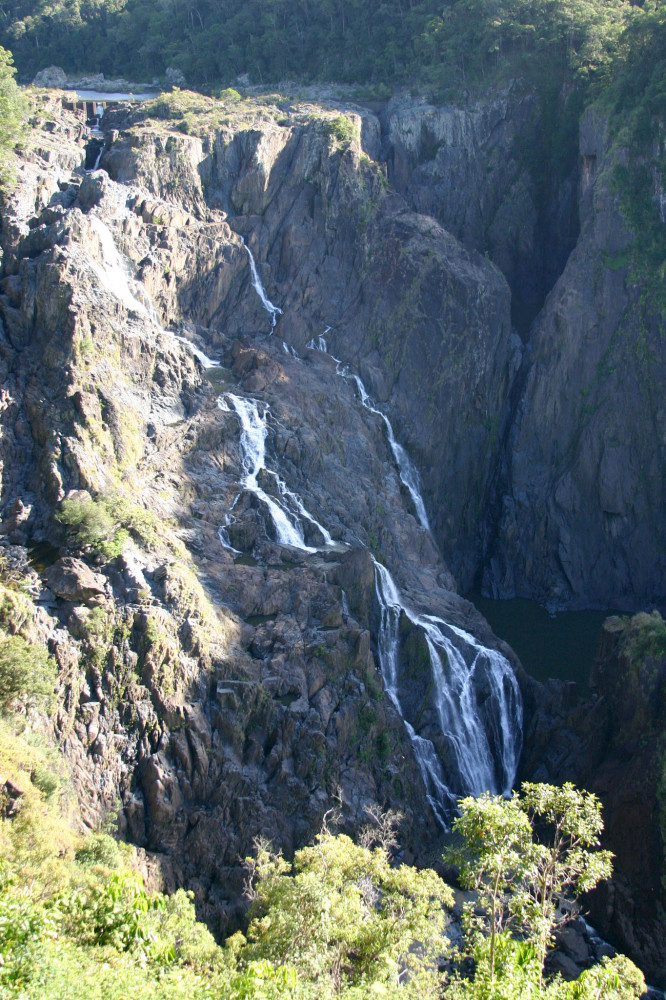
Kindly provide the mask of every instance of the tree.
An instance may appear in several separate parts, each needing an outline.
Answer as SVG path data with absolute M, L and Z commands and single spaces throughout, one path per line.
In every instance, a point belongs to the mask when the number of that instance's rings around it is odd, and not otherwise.
M 525 919 L 537 944 L 537 957 L 543 965 L 553 929 L 558 921 L 556 901 L 559 897 L 577 896 L 592 889 L 601 881 L 610 877 L 612 870 L 612 853 L 598 849 L 603 828 L 601 805 L 595 795 L 577 789 L 569 782 L 560 787 L 545 784 L 523 783 L 521 805 L 525 809 L 537 831 L 535 843 L 529 853 L 530 862 L 527 891 L 529 898 L 525 908 Z
M 256 860 L 250 861 L 254 898 L 247 946 L 244 940 L 232 939 L 232 946 L 253 975 L 267 967 L 250 964 L 268 961 L 271 969 L 281 966 L 297 966 L 299 978 L 318 985 L 319 995 L 338 994 L 347 990 L 381 990 L 384 996 L 408 979 L 410 995 L 427 996 L 428 980 L 436 990 L 436 959 L 444 948 L 445 908 L 453 904 L 452 892 L 433 871 L 391 865 L 386 850 L 378 846 L 373 850 L 355 845 L 347 835 L 332 836 L 325 828 L 313 845 L 297 851 L 292 865 L 260 846 Z
M 472 942 L 488 971 L 491 988 L 496 978 L 500 936 L 512 921 L 522 937 L 532 944 L 534 963 L 525 952 L 523 959 L 537 971 L 537 979 L 540 986 L 545 956 L 558 918 L 556 903 L 560 897 L 577 896 L 593 887 L 611 874 L 611 853 L 597 849 L 603 826 L 600 803 L 593 794 L 578 790 L 569 782 L 560 788 L 545 784 L 523 783 L 521 797 L 514 793 L 510 800 L 487 794 L 477 799 L 469 798 L 460 801 L 461 814 L 452 827 L 464 840 L 462 848 L 446 857 L 460 864 L 462 885 L 477 892 L 477 900 L 467 907 L 467 927 L 473 931 Z M 478 931 L 489 931 L 488 944 L 480 937 Z
M 0 187 L 5 187 L 11 184 L 14 175 L 12 167 L 13 152 L 22 133 L 25 119 L 27 115 L 28 103 L 19 90 L 14 79 L 15 70 L 11 53 L 0 46 Z
M 465 923 L 468 931 L 476 939 L 489 933 L 489 954 L 490 980 L 494 982 L 497 940 L 511 912 L 511 903 L 525 882 L 529 869 L 529 855 L 532 845 L 532 826 L 517 794 L 506 800 L 487 793 L 479 798 L 470 797 L 458 802 L 462 814 L 454 823 L 453 829 L 465 841 L 462 851 L 448 854 L 448 860 L 460 862 L 460 878 L 462 885 L 477 892 L 476 902 L 465 909 Z

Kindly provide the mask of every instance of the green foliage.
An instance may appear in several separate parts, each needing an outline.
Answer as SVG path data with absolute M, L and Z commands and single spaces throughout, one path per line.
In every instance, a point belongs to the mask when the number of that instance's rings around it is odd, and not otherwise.
M 150 550 L 156 544 L 159 534 L 157 517 L 144 508 L 132 503 L 120 495 L 114 493 L 90 499 L 67 499 L 62 502 L 58 520 L 68 528 L 71 543 L 80 548 L 99 553 L 109 560 L 119 555 L 130 534 L 138 542 Z
M 346 835 L 333 836 L 325 831 L 317 837 L 315 845 L 296 852 L 293 865 L 261 848 L 251 865 L 255 896 L 247 940 L 239 955 L 242 962 L 268 960 L 272 966 L 295 964 L 300 979 L 318 984 L 323 996 L 352 987 L 369 989 L 375 986 L 391 989 L 399 984 L 402 970 L 409 969 L 411 984 L 426 983 L 429 967 L 442 949 L 446 907 L 452 904 L 451 890 L 431 871 L 391 865 L 386 851 L 379 846 L 373 850 L 355 845 Z M 418 951 L 412 948 L 414 941 L 421 942 Z
M 164 906 L 164 900 L 160 895 L 148 896 L 138 875 L 130 872 L 113 872 L 102 886 L 77 890 L 60 898 L 57 902 L 64 919 L 64 924 L 70 936 L 80 943 L 89 947 L 109 945 L 119 951 L 146 951 L 149 938 L 145 917 L 149 910 Z
M 55 808 L 29 800 L 16 818 L 0 822 L 0 995 L 42 1000 L 236 1000 L 498 1000 L 636 1000 L 645 986 L 640 972 L 622 955 L 584 972 L 574 983 L 543 981 L 538 939 L 518 909 L 516 915 L 523 940 L 512 937 L 504 923 L 491 944 L 487 923 L 493 880 L 502 884 L 502 904 L 511 907 L 508 872 L 520 873 L 516 842 L 527 852 L 526 880 L 518 879 L 514 893 L 529 896 L 542 860 L 560 839 L 572 843 L 590 840 L 598 826 L 594 799 L 573 789 L 526 785 L 524 799 L 498 799 L 464 800 L 458 829 L 465 834 L 469 882 L 479 885 L 477 905 L 482 920 L 474 941 L 474 976 L 442 978 L 437 971 L 438 957 L 447 946 L 444 930 L 453 893 L 434 872 L 395 865 L 390 860 L 396 816 L 370 809 L 371 826 L 362 833 L 364 847 L 324 829 L 312 846 L 297 851 L 292 864 L 259 845 L 256 858 L 248 862 L 248 892 L 253 899 L 247 936 L 237 932 L 222 950 L 196 917 L 191 893 L 149 894 L 133 866 L 133 849 L 100 832 L 78 839 Z M 550 822 L 551 836 L 530 838 L 530 817 Z M 568 876 L 573 871 L 570 850 Z
M 236 90 L 230 87 L 220 90 L 217 96 L 219 100 L 230 103 L 235 103 L 242 100 L 241 94 Z
M 553 929 L 558 921 L 556 904 L 562 896 L 578 896 L 611 874 L 611 854 L 597 849 L 603 825 L 600 804 L 594 795 L 578 790 L 569 782 L 561 788 L 545 784 L 523 783 L 521 797 L 516 793 L 509 799 L 486 794 L 477 799 L 469 798 L 460 801 L 461 815 L 454 823 L 454 830 L 465 840 L 462 850 L 449 856 L 461 864 L 461 882 L 478 893 L 476 904 L 467 907 L 465 923 L 480 969 L 486 969 L 491 983 L 501 971 L 499 947 L 508 926 L 513 925 L 523 938 L 531 943 L 532 952 L 524 957 L 528 969 L 536 968 L 536 982 L 540 980 Z
M 18 89 L 14 79 L 15 71 L 11 52 L 0 47 L 0 187 L 9 187 L 13 182 L 14 176 L 13 165 L 13 152 L 22 135 L 28 111 L 28 102 Z
M 325 129 L 327 133 L 338 142 L 345 143 L 351 142 L 358 137 L 358 130 L 354 123 L 348 118 L 341 114 L 332 119 L 325 119 Z
M 659 611 L 655 610 L 651 613 L 639 613 L 633 617 L 624 619 L 625 626 L 621 641 L 621 650 L 631 662 L 637 665 L 645 658 L 660 659 L 666 656 L 666 624 Z
M 454 979 L 444 994 L 445 1000 L 638 1000 L 645 992 L 645 981 L 640 971 L 624 956 L 619 955 L 611 959 L 603 958 L 601 963 L 584 972 L 573 982 L 564 981 L 558 975 L 548 983 L 542 981 L 540 966 L 532 943 L 513 939 L 507 932 L 498 936 L 495 961 L 495 974 L 493 978 L 488 959 L 488 941 L 483 941 L 475 950 L 475 975 L 472 981 L 461 978 Z
M 0 640 L 0 711 L 6 712 L 14 702 L 20 699 L 48 706 L 53 696 L 56 677 L 55 663 L 43 646 L 30 644 L 17 634 Z
M 494 976 L 497 940 L 508 917 L 515 916 L 514 909 L 515 891 L 526 879 L 528 872 L 528 851 L 532 843 L 532 827 L 517 795 L 507 800 L 486 794 L 477 799 L 469 798 L 460 801 L 461 814 L 454 823 L 453 830 L 464 839 L 463 853 L 455 859 L 461 862 L 460 876 L 462 885 L 477 892 L 477 902 L 465 909 L 465 928 L 474 942 L 489 935 L 488 963 L 492 980 Z
M 78 547 L 87 548 L 100 552 L 108 558 L 116 558 L 128 536 L 126 531 L 122 531 L 103 498 L 86 500 L 67 499 L 62 502 L 58 520 L 70 529 L 70 537 Z
M 139 69 L 147 80 L 164 74 L 168 65 L 180 68 L 190 82 L 210 87 L 223 80 L 232 83 L 245 73 L 255 82 L 320 79 L 363 84 L 363 93 L 375 98 L 390 97 L 392 83 L 427 83 L 440 90 L 498 75 L 569 75 L 584 79 L 600 74 L 617 47 L 621 25 L 633 12 L 629 0 L 426 0 L 404 6 L 397 0 L 385 0 L 379 17 L 375 8 L 362 0 L 347 0 L 343 6 L 332 0 L 292 4 L 277 0 L 231 0 L 222 7 L 213 0 L 200 0 L 195 13 L 185 5 L 157 5 L 146 0 L 104 0 L 92 5 L 80 0 L 48 0 L 36 9 L 27 0 L 6 0 L 3 39 L 13 51 L 26 76 L 54 63 L 74 72 L 88 69 L 89 52 L 95 52 L 97 68 L 108 75 L 122 73 L 134 80 Z

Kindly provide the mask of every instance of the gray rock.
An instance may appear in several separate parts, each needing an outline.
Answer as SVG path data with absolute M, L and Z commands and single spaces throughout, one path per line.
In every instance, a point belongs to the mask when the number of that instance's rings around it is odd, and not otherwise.
M 70 557 L 65 557 L 60 559 L 45 572 L 44 579 L 52 593 L 65 601 L 87 603 L 106 594 L 106 580 L 104 576 L 95 572 L 81 560 Z
M 33 86 L 37 87 L 52 88 L 62 88 L 66 87 L 67 77 L 63 69 L 57 66 L 52 66 L 38 72 L 33 80 Z

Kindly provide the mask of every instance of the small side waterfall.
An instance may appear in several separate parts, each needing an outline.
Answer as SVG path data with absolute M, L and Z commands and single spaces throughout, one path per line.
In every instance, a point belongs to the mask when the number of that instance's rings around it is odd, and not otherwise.
M 229 410 L 229 404 L 239 417 L 241 424 L 240 446 L 242 463 L 245 474 L 242 486 L 260 499 L 267 507 L 274 526 L 278 542 L 311 553 L 316 552 L 318 548 L 306 545 L 302 521 L 307 521 L 318 530 L 327 546 L 335 544 L 328 530 L 307 511 L 299 497 L 290 490 L 278 474 L 265 467 L 265 444 L 267 432 L 266 418 L 269 411 L 266 405 L 263 416 L 259 414 L 258 404 L 253 400 L 227 393 L 217 401 L 221 409 Z M 265 492 L 258 483 L 258 477 L 261 471 L 274 477 L 280 499 L 276 499 Z M 231 548 L 225 535 L 225 547 Z
M 100 145 L 93 167 L 87 170 L 86 169 L 86 173 L 93 173 L 98 169 L 101 158 L 104 150 L 104 146 Z
M 243 240 L 243 245 L 248 255 L 251 273 L 251 279 L 253 287 L 258 295 L 263 306 L 269 314 L 271 318 L 271 330 L 275 328 L 279 314 L 282 315 L 282 309 L 276 306 L 269 300 L 257 271 L 255 260 L 250 249 Z
M 448 624 L 436 616 L 416 614 L 406 606 L 387 568 L 374 560 L 376 592 L 380 610 L 378 649 L 381 671 L 386 690 L 405 723 L 433 810 L 445 827 L 460 794 L 510 793 L 522 745 L 522 703 L 517 680 L 507 660 L 499 652 L 485 648 L 466 632 Z M 433 742 L 418 735 L 405 717 L 399 693 L 400 654 L 399 625 L 402 614 L 424 634 L 429 653 L 434 703 L 443 740 L 448 750 L 449 772 L 446 776 Z
M 386 430 L 387 438 L 399 472 L 400 478 L 410 494 L 420 525 L 429 531 L 430 527 L 424 502 L 420 490 L 420 478 L 417 470 L 411 461 L 404 447 L 396 440 L 390 420 L 385 413 L 375 407 L 360 377 L 352 372 L 336 358 L 332 357 L 336 364 L 336 373 L 346 379 L 354 382 L 358 390 L 361 403 L 368 411 L 378 416 L 383 422 Z M 316 338 L 312 338 L 306 346 L 311 349 L 324 353 L 328 353 L 327 343 L 323 335 Z M 324 332 L 324 335 L 331 329 L 329 325 Z
M 316 350 L 324 353 L 328 353 L 328 349 L 327 342 L 325 338 L 327 333 L 331 330 L 331 326 L 327 326 L 321 335 L 316 338 L 312 338 L 306 345 L 308 349 Z
M 390 420 L 383 412 L 374 406 L 359 376 L 350 372 L 338 362 L 337 372 L 344 378 L 353 381 L 357 387 L 362 405 L 370 412 L 380 417 L 385 426 L 388 441 L 398 468 L 401 480 L 408 490 L 415 508 L 419 522 L 426 530 L 430 530 L 429 522 L 420 490 L 420 482 L 418 472 L 412 463 L 404 448 L 396 440 Z

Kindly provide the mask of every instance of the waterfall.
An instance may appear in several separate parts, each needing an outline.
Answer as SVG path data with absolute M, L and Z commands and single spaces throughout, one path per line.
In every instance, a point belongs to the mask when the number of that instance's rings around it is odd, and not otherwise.
M 202 351 L 198 348 L 190 341 L 186 337 L 163 330 L 168 336 L 171 336 L 180 343 L 194 356 L 198 359 L 204 369 L 209 369 L 220 366 L 220 361 L 211 359 Z
M 109 227 L 96 216 L 89 213 L 88 219 L 100 242 L 103 265 L 101 267 L 94 259 L 89 262 L 102 285 L 129 310 L 140 314 L 155 325 L 160 327 L 159 319 L 152 303 L 144 288 L 130 276 L 128 264 L 117 248 Z
M 430 530 L 429 522 L 420 490 L 420 484 L 418 472 L 409 458 L 405 449 L 396 440 L 391 423 L 387 415 L 373 405 L 362 381 L 358 375 L 352 373 L 338 362 L 337 373 L 346 379 L 354 382 L 358 390 L 361 402 L 364 408 L 381 418 L 385 427 L 389 444 L 397 466 L 401 480 L 406 487 L 411 497 L 419 522 L 426 530 Z
M 434 814 L 445 827 L 459 795 L 510 791 L 520 753 L 522 734 L 522 707 L 517 681 L 507 661 L 499 652 L 487 649 L 469 634 L 434 615 L 415 613 L 406 606 L 387 568 L 375 561 L 375 584 L 380 613 L 378 655 L 385 688 L 405 724 Z M 266 468 L 267 405 L 261 414 L 256 401 L 227 393 L 217 401 L 221 409 L 236 412 L 241 424 L 240 448 L 243 473 L 242 489 L 253 493 L 268 509 L 278 542 L 312 554 L 318 550 L 305 542 L 304 523 L 315 527 L 327 546 L 335 544 L 328 530 L 315 519 L 277 473 Z M 404 714 L 400 698 L 400 615 L 423 633 L 428 648 L 435 713 L 447 751 L 445 767 L 432 741 L 418 734 Z M 119 253 L 110 230 L 96 215 L 88 216 L 99 238 L 103 263 L 90 262 L 102 285 L 129 309 L 187 347 L 206 368 L 217 364 L 183 337 L 163 330 L 154 306 L 143 285 L 132 278 L 128 262 Z M 382 419 L 401 478 L 409 492 L 423 528 L 429 526 L 419 487 L 418 475 L 401 445 L 397 444 L 389 418 L 374 406 L 361 379 L 337 363 L 336 373 L 355 384 L 363 407 Z M 255 287 L 274 324 L 281 311 L 268 300 L 258 278 L 251 253 L 247 247 Z M 236 554 L 227 532 L 239 493 L 218 533 L 221 545 Z M 259 484 L 259 474 L 274 478 L 277 496 L 270 496 Z M 326 348 L 324 335 L 311 342 L 318 351 Z
M 86 171 L 86 173 L 91 173 L 97 171 L 103 152 L 105 146 L 101 145 L 92 168 Z
M 516 677 L 505 657 L 497 651 L 485 648 L 473 636 L 433 615 L 420 615 L 407 608 L 387 568 L 374 560 L 376 593 L 380 611 L 378 652 L 384 687 L 405 724 L 424 782 L 428 799 L 438 820 L 445 828 L 460 795 L 510 792 L 517 768 L 522 744 L 522 701 Z M 439 727 L 448 752 L 446 774 L 433 742 L 417 734 L 404 714 L 399 695 L 399 626 L 401 613 L 422 632 L 428 649 L 434 703 Z M 404 449 L 396 440 L 389 418 L 374 405 L 360 377 L 335 358 L 337 374 L 355 384 L 363 407 L 383 420 L 390 446 L 403 483 L 407 487 L 422 527 L 430 530 L 417 472 Z M 328 353 L 326 340 L 321 336 L 308 342 L 308 348 Z
M 241 238 L 248 255 L 251 273 L 251 279 L 253 287 L 260 299 L 262 304 L 271 317 L 271 331 L 275 328 L 278 316 L 282 314 L 282 310 L 271 302 L 267 296 L 264 287 L 258 274 L 254 258 L 250 249 Z
M 388 569 L 373 558 L 376 593 L 380 619 L 377 640 L 378 659 L 385 690 L 404 722 L 434 815 L 442 826 L 447 829 L 460 795 L 510 792 L 517 767 L 522 741 L 522 703 L 517 680 L 506 658 L 498 651 L 487 649 L 470 634 L 435 615 L 416 613 L 405 603 Z M 279 543 L 312 553 L 318 550 L 305 543 L 303 524 L 307 521 L 317 528 L 327 545 L 335 544 L 328 531 L 308 512 L 299 496 L 290 490 L 277 473 L 266 468 L 267 405 L 260 414 L 258 402 L 226 392 L 218 401 L 220 409 L 238 414 L 241 424 L 240 447 L 244 477 L 241 487 L 257 496 L 267 508 Z M 445 752 L 442 759 L 432 740 L 418 734 L 404 712 L 400 694 L 401 655 L 400 624 L 402 615 L 423 635 L 428 652 L 434 717 Z M 258 482 L 260 473 L 274 477 L 278 496 L 269 496 Z M 234 553 L 227 532 L 238 495 L 219 534 L 221 544 Z M 357 384 L 363 405 L 376 412 L 359 378 Z M 349 614 L 346 594 L 342 594 L 343 612 Z
M 156 309 L 149 294 L 142 283 L 131 277 L 129 262 L 119 252 L 110 229 L 100 218 L 91 213 L 88 218 L 92 227 L 99 238 L 103 264 L 101 267 L 94 259 L 89 262 L 102 286 L 121 302 L 129 310 L 139 314 L 150 322 L 158 331 L 182 344 L 192 355 L 196 357 L 205 369 L 219 366 L 220 362 L 209 358 L 185 337 L 167 330 L 162 326 Z
M 221 409 L 228 411 L 231 407 L 237 414 L 241 423 L 240 447 L 242 464 L 245 475 L 242 486 L 261 500 L 267 507 L 274 526 L 278 542 L 310 553 L 316 552 L 318 548 L 307 545 L 304 537 L 303 520 L 307 521 L 319 531 L 327 546 L 335 544 L 328 530 L 307 511 L 299 497 L 290 490 L 278 474 L 265 468 L 265 444 L 267 432 L 267 416 L 269 408 L 265 407 L 263 417 L 259 412 L 257 403 L 253 400 L 227 393 L 217 401 Z M 274 477 L 279 495 L 279 501 L 267 494 L 257 482 L 260 471 Z M 231 546 L 223 541 L 227 548 Z
M 522 703 L 517 680 L 507 660 L 498 651 L 486 649 L 473 636 L 433 615 L 420 615 L 410 610 L 403 600 L 388 570 L 374 559 L 376 592 L 380 610 L 378 653 L 385 689 L 405 723 L 434 813 L 445 827 L 459 796 L 464 794 L 509 793 L 515 776 L 522 743 Z M 439 726 L 448 752 L 449 772 L 446 776 L 433 742 L 417 734 L 404 715 L 399 693 L 400 648 L 399 627 L 401 614 L 423 632 L 429 652 L 433 698 Z
M 316 350 L 324 353 L 328 353 L 328 349 L 327 342 L 325 338 L 327 333 L 331 330 L 331 326 L 327 326 L 321 335 L 316 338 L 312 338 L 306 345 L 308 349 Z
M 336 358 L 330 355 L 336 363 L 336 373 L 347 380 L 353 381 L 357 388 L 361 403 L 365 409 L 377 416 L 383 421 L 391 450 L 402 482 L 407 489 L 411 497 L 419 522 L 424 529 L 431 531 L 424 502 L 420 490 L 420 479 L 418 471 L 411 461 L 404 447 L 396 440 L 390 420 L 384 412 L 375 407 L 360 377 L 352 372 Z M 306 346 L 311 349 L 324 353 L 328 353 L 327 343 L 323 335 L 309 341 Z M 329 325 L 324 332 L 325 335 L 331 329 Z

